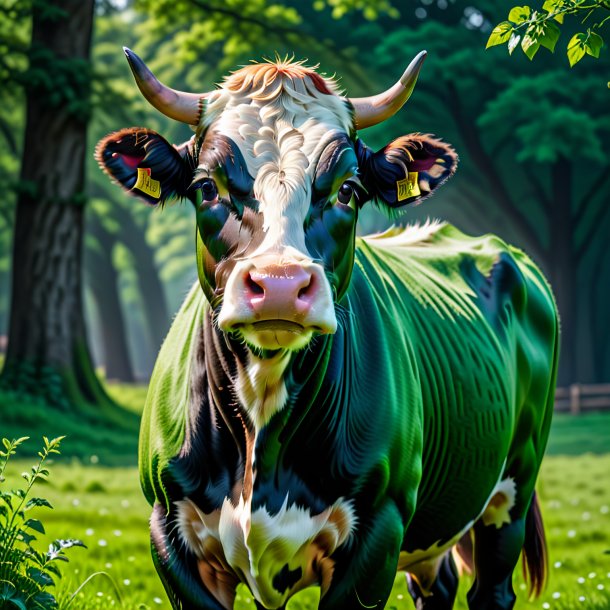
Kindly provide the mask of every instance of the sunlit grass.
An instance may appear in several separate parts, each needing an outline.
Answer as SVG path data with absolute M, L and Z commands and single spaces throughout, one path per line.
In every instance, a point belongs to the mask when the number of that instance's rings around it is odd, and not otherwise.
M 93 427 L 73 429 L 64 443 L 62 461 L 54 465 L 43 495 L 53 502 L 55 509 L 41 516 L 52 537 L 81 537 L 89 549 L 75 549 L 65 567 L 59 595 L 64 600 L 93 573 L 104 572 L 110 577 L 96 576 L 85 585 L 70 608 L 98 610 L 121 608 L 127 610 L 170 609 L 169 603 L 154 569 L 150 555 L 148 532 L 149 507 L 141 495 L 136 467 L 111 467 L 107 465 L 125 463 L 125 451 L 133 452 L 128 462 L 135 463 L 136 439 L 119 437 L 107 443 L 109 431 Z M 543 464 L 539 485 L 539 491 L 550 550 L 550 575 L 548 587 L 540 599 L 528 603 L 519 568 L 516 572 L 515 585 L 519 598 L 517 609 L 610 610 L 610 456 L 610 427 L 610 414 L 592 414 L 575 417 L 566 415 L 556 417 L 547 456 Z M 140 413 L 145 397 L 145 387 L 120 385 L 109 387 L 110 394 L 130 411 Z M 46 415 L 43 423 L 55 425 L 54 430 L 24 428 L 15 417 L 9 434 L 35 436 L 65 433 L 65 428 L 71 426 L 71 418 Z M 398 575 L 387 609 L 404 610 L 413 608 L 403 575 Z M 306 610 L 317 607 L 318 592 L 311 588 L 292 599 L 288 606 L 289 610 Z M 240 586 L 236 606 L 239 610 L 250 609 L 255 606 L 246 589 Z M 465 598 L 470 580 L 463 576 L 456 606 L 457 610 L 466 610 Z M 13 479 L 30 465 L 28 460 L 13 464 Z M 577 454 L 592 450 L 599 454 L 564 456 L 559 453 Z M 67 458 L 72 452 L 79 458 Z
M 103 571 L 110 575 L 120 592 L 125 609 L 170 608 L 150 559 L 148 532 L 149 509 L 140 492 L 136 468 L 110 468 L 97 465 L 74 464 L 54 464 L 49 484 L 45 485 L 44 494 L 56 508 L 43 515 L 46 528 L 55 537 L 80 537 L 90 548 L 73 550 L 70 563 L 65 566 L 61 589 L 72 593 L 91 573 Z M 578 457 L 547 457 L 544 463 L 539 487 L 550 550 L 550 582 L 541 599 L 528 603 L 520 575 L 515 577 L 519 600 L 517 608 L 551 608 L 561 610 L 582 608 L 603 610 L 610 608 L 610 537 L 610 455 L 601 456 L 586 455 Z M 112 585 L 106 578 L 96 577 L 84 587 L 77 599 L 76 608 L 101 609 L 120 606 Z M 387 607 L 399 610 L 413 608 L 403 578 L 400 574 Z M 288 604 L 292 610 L 304 610 L 315 607 L 317 592 L 308 589 Z M 240 589 L 236 608 L 254 608 L 245 589 Z M 468 585 L 466 577 L 461 585 L 457 608 L 466 609 L 464 600 Z M 11 470 L 18 473 L 27 468 L 29 462 L 19 461 Z

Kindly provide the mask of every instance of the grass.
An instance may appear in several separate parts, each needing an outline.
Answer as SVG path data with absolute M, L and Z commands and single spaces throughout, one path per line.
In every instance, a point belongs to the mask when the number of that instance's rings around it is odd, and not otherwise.
M 7 431 L 3 415 L 1 434 L 5 436 L 29 434 L 35 436 L 73 432 L 63 443 L 63 459 L 52 466 L 51 476 L 42 494 L 51 501 L 56 510 L 37 509 L 51 538 L 80 537 L 89 549 L 73 549 L 57 594 L 65 600 L 91 573 L 104 572 L 109 576 L 96 575 L 81 590 L 71 608 L 87 610 L 106 610 L 117 607 L 127 610 L 166 609 L 171 608 L 150 559 L 147 522 L 150 511 L 140 492 L 135 459 L 135 436 L 110 439 L 113 431 L 73 424 L 71 418 L 46 415 L 38 425 L 28 416 L 26 428 L 14 416 Z M 528 603 L 522 579 L 516 570 L 515 583 L 519 598 L 517 608 L 567 610 L 582 608 L 590 610 L 609 610 L 610 603 L 610 452 L 610 414 L 592 414 L 577 416 L 559 415 L 554 422 L 548 455 L 542 466 L 539 489 L 550 552 L 550 576 L 548 586 L 540 599 Z M 110 393 L 137 414 L 144 400 L 145 389 L 135 386 L 113 386 Z M 398 575 L 387 608 L 397 610 L 413 609 L 402 575 Z M 312 588 L 293 598 L 287 607 L 291 610 L 316 608 L 317 592 Z M 236 607 L 240 610 L 254 608 L 249 592 L 240 586 Z M 465 597 L 469 584 L 469 577 L 463 577 L 456 609 L 466 610 Z M 13 464 L 13 482 L 31 462 L 22 460 Z M 33 439 L 29 442 L 35 450 L 39 443 Z
M 147 521 L 150 510 L 141 496 L 136 468 L 113 468 L 96 465 L 54 464 L 49 482 L 45 486 L 44 493 L 56 510 L 37 509 L 51 537 L 74 537 L 83 539 L 89 550 L 73 549 L 61 583 L 63 594 L 74 591 L 88 575 L 104 570 L 118 587 L 125 610 L 149 608 L 170 609 L 150 559 Z M 520 575 L 515 577 L 519 599 L 518 608 L 551 608 L 559 610 L 582 608 L 603 610 L 610 608 L 610 555 L 604 553 L 610 549 L 610 488 L 607 483 L 610 470 L 610 456 L 585 455 L 578 457 L 549 456 L 544 462 L 539 488 L 549 545 L 551 566 L 549 584 L 541 599 L 528 604 Z M 107 578 L 95 577 L 81 592 L 74 607 L 85 609 L 104 609 L 120 606 L 112 584 Z M 399 574 L 388 607 L 399 610 L 412 608 L 403 577 Z M 317 598 L 314 589 L 300 593 L 289 605 L 292 610 L 313 608 Z M 237 609 L 254 608 L 246 591 L 241 589 Z M 461 601 L 455 606 L 463 610 L 468 578 L 464 578 L 460 591 Z M 15 472 L 27 469 L 29 462 L 20 461 Z
M 110 395 L 127 408 L 114 408 L 110 414 L 101 412 L 94 406 L 86 403 L 79 406 L 79 413 L 50 407 L 41 399 L 13 392 L 0 391 L 0 433 L 3 437 L 16 438 L 23 436 L 39 438 L 45 435 L 49 437 L 66 436 L 69 440 L 65 445 L 66 453 L 61 455 L 63 460 L 67 457 L 85 462 L 102 463 L 113 466 L 137 465 L 137 443 L 139 424 L 139 414 L 143 408 L 146 390 L 143 386 L 123 386 L 110 387 Z M 30 443 L 24 447 L 24 452 L 34 455 L 37 449 L 36 444 Z

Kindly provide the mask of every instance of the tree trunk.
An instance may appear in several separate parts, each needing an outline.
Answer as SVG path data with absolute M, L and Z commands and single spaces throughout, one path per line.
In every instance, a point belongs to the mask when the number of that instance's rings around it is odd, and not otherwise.
M 100 247 L 100 251 L 92 249 L 87 251 L 88 271 L 87 278 L 94 297 L 96 301 L 102 328 L 102 338 L 105 370 L 107 379 L 131 383 L 135 381 L 130 361 L 124 319 L 119 296 L 119 279 L 118 274 L 112 262 L 112 250 L 115 243 L 114 237 L 107 232 L 98 220 L 94 219 L 91 225 L 91 232 L 95 237 Z
M 558 379 L 559 385 L 566 385 L 578 381 L 576 369 L 577 332 L 578 326 L 576 260 L 574 249 L 572 206 L 572 167 L 570 161 L 560 157 L 552 166 L 551 173 L 554 212 L 550 216 L 550 262 L 552 270 L 552 285 L 557 301 L 561 322 L 561 346 Z
M 143 230 L 135 223 L 133 218 L 128 214 L 126 210 L 117 206 L 121 211 L 116 213 L 120 218 L 121 233 L 120 240 L 129 250 L 134 258 L 136 273 L 151 342 L 154 353 L 158 351 L 167 333 L 171 321 L 165 294 L 154 259 L 154 252 L 146 241 Z
M 33 9 L 30 78 L 27 89 L 26 125 L 14 235 L 11 310 L 8 353 L 2 377 L 4 386 L 42 396 L 48 401 L 69 408 L 86 401 L 100 405 L 113 405 L 95 375 L 86 341 L 82 299 L 81 261 L 84 205 L 84 170 L 86 154 L 86 132 L 89 115 L 90 77 L 89 53 L 91 40 L 94 0 L 56 0 L 48 5 L 54 10 Z
M 133 257 L 137 280 L 140 293 L 150 347 L 155 355 L 157 353 L 168 331 L 171 321 L 165 293 L 154 258 L 154 251 L 146 241 L 144 229 L 138 225 L 126 207 L 117 202 L 113 206 L 113 216 L 120 226 L 116 240 L 127 247 Z M 95 196 L 101 199 L 109 199 L 107 192 L 98 185 L 92 184 L 92 191 Z

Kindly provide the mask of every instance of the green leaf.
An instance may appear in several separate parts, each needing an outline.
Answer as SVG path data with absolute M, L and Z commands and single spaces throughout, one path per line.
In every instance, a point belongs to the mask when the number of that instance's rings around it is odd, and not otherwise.
M 569 61 L 571 68 L 577 63 L 584 57 L 585 53 L 585 43 L 587 36 L 585 33 L 576 33 L 572 38 L 568 44 L 567 50 L 567 54 Z
M 555 47 L 560 35 L 560 28 L 554 21 L 549 21 L 543 24 L 543 33 L 538 37 L 538 41 L 541 45 L 549 50 L 549 51 L 554 52 Z
M 589 37 L 585 45 L 586 53 L 595 58 L 599 58 L 600 51 L 603 45 L 603 38 L 598 34 L 589 30 Z
M 43 498 L 35 498 L 37 497 L 29 499 L 24 508 L 29 509 L 33 507 L 42 507 L 53 508 L 49 501 Z
M 27 569 L 27 573 L 30 578 L 40 585 L 44 587 L 54 585 L 54 580 L 44 571 L 37 568 L 31 567 Z
M 60 569 L 56 566 L 52 564 L 48 563 L 50 564 L 45 565 L 45 570 L 48 572 L 53 574 L 59 578 L 61 578 L 62 577 Z
M 13 495 L 9 492 L 0 492 L 0 501 L 4 502 L 11 510 L 13 509 L 12 502 Z
M 37 607 L 47 609 L 53 609 L 57 608 L 57 602 L 54 596 L 48 592 L 43 591 L 38 593 L 33 597 L 33 601 L 37 604 Z
M 521 45 L 522 49 L 528 58 L 532 60 L 535 55 L 540 48 L 540 44 L 536 38 L 531 35 L 526 33 L 522 40 Z
M 513 31 L 513 27 L 511 23 L 507 21 L 504 21 L 496 26 L 492 31 L 486 45 L 486 48 L 502 44 L 508 40 L 511 35 Z
M 43 525 L 39 520 L 35 519 L 29 519 L 24 523 L 24 527 L 27 527 L 38 532 L 42 534 L 46 533 Z
M 529 6 L 516 6 L 511 9 L 508 18 L 509 21 L 518 24 L 522 23 L 528 20 L 531 14 L 531 10 Z
M 549 13 L 553 13 L 562 8 L 563 4 L 563 0 L 546 0 L 541 8 Z M 558 23 L 563 23 L 564 17 L 564 13 L 559 13 L 553 17 Z
M 32 542 L 36 540 L 36 536 L 29 534 L 23 530 L 19 530 L 18 537 L 19 539 L 29 546 Z
M 5 602 L 0 604 L 3 609 L 7 607 L 6 601 L 7 602 L 20 610 L 27 610 L 24 599 L 18 592 L 15 586 L 10 582 L 3 579 L 0 583 L 0 602 Z

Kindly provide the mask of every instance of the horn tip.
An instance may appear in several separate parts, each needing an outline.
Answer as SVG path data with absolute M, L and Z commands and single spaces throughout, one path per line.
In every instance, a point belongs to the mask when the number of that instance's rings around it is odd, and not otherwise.
M 427 50 L 421 50 L 410 63 L 399 81 L 403 86 L 403 87 L 412 89 L 414 86 L 424 61 L 427 55 Z
M 133 71 L 134 64 L 135 64 L 139 58 L 138 57 L 132 50 L 125 46 L 123 46 L 123 51 L 127 60 L 129 64 Z

